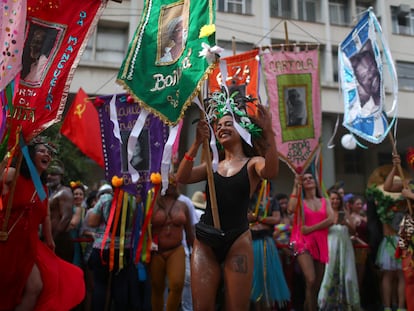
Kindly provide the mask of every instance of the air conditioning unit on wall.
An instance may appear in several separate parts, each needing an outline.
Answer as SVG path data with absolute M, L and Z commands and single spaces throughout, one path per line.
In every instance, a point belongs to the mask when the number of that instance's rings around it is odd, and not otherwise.
M 410 5 L 406 4 L 401 4 L 398 8 L 398 15 L 401 16 L 405 16 L 409 14 L 411 9 L 410 10 Z

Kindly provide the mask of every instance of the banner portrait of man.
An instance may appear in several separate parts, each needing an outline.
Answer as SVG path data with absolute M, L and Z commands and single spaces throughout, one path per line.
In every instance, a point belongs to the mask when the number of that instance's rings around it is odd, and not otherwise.
M 144 128 L 138 137 L 138 139 L 135 145 L 134 152 L 130 161 L 131 165 L 138 171 L 142 171 L 146 170 L 150 167 L 149 158 L 150 151 L 149 148 L 150 145 L 149 140 L 149 133 L 148 128 Z M 130 135 L 130 131 L 121 131 L 122 145 L 120 152 L 122 168 L 121 170 L 123 173 L 128 172 L 128 153 L 127 149 L 128 141 Z
M 287 126 L 302 126 L 307 124 L 307 108 L 306 104 L 304 100 L 306 95 L 306 88 L 297 86 L 294 88 L 286 88 L 285 93 L 285 98 L 287 98 L 286 102 L 287 120 L 288 121 Z
M 158 36 L 158 63 L 161 65 L 167 65 L 176 62 L 180 57 L 185 49 L 188 33 L 188 14 L 185 14 L 184 9 L 184 3 L 179 3 L 166 6 L 161 9 L 160 18 L 160 25 Z
M 370 115 L 381 108 L 381 86 L 380 88 L 381 79 L 372 46 L 371 40 L 367 40 L 359 52 L 349 58 L 352 65 L 357 83 L 357 87 L 360 103 L 361 110 L 360 112 L 361 116 L 366 116 Z
M 22 83 L 35 87 L 40 87 L 49 69 L 62 38 L 63 28 L 57 28 L 56 25 L 51 26 L 34 19 L 28 24 L 28 34 L 25 42 L 22 59 L 23 61 L 21 75 Z

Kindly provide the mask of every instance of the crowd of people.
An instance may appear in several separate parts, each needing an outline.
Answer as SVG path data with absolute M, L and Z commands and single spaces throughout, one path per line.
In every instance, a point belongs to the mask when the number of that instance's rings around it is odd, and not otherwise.
M 335 184 L 325 194 L 312 166 L 303 174 L 296 174 L 291 194 L 278 193 L 271 181 L 278 178 L 279 162 L 270 113 L 263 105 L 257 105 L 257 118 L 241 114 L 233 114 L 225 100 L 220 107 L 220 98 L 213 98 L 217 108 L 214 121 L 215 137 L 220 150 L 217 172 L 212 172 L 205 161 L 195 165 L 198 149 L 210 138 L 211 128 L 204 118 L 198 122 L 194 141 L 182 159 L 176 172 L 170 173 L 167 191 L 155 198 L 150 221 L 151 254 L 149 261 L 136 261 L 134 239 L 136 235 L 138 211 L 144 211 L 142 199 L 125 200 L 125 212 L 113 212 L 120 195 L 113 185 L 104 181 L 92 190 L 78 181 L 66 186 L 62 183 L 65 171 L 61 162 L 52 160 L 55 150 L 39 136 L 29 144 L 29 156 L 40 177 L 40 186 L 32 182 L 26 159 L 6 167 L 7 157 L 3 162 L 2 207 L 0 211 L 1 234 L 0 239 L 0 310 L 46 310 L 46 305 L 53 310 L 284 310 L 410 310 L 413 279 L 411 239 L 405 246 L 400 243 L 402 219 L 407 219 L 407 202 L 414 197 L 406 180 L 401 180 L 397 168 L 401 163 L 399 156 L 394 154 L 393 167 L 382 181 L 371 184 L 358 195 L 346 193 L 341 185 Z M 195 192 L 191 199 L 180 193 L 180 185 L 206 181 L 206 188 Z M 240 126 L 252 134 L 253 144 L 249 144 L 240 133 Z M 25 190 L 13 196 L 15 187 Z M 47 193 L 48 198 L 42 200 L 41 189 Z M 371 228 L 375 222 L 377 235 Z

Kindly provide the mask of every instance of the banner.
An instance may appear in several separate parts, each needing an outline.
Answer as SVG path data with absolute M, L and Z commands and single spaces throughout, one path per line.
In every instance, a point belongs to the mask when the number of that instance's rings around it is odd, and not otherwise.
M 102 167 L 104 167 L 103 153 L 102 148 L 100 126 L 98 113 L 92 102 L 88 99 L 87 95 L 82 88 L 80 88 L 71 106 L 64 119 L 62 126 L 60 130 L 61 134 L 65 136 L 87 156 L 93 160 Z
M 229 89 L 229 93 L 231 94 L 238 90 L 238 95 L 258 99 L 259 97 L 259 75 L 260 77 L 259 67 L 260 61 L 258 48 L 254 50 L 227 57 L 220 59 L 226 61 L 227 67 L 227 73 L 226 84 Z M 222 79 L 222 75 L 218 66 L 217 66 L 209 76 L 209 89 L 211 93 L 221 91 Z M 247 112 L 250 114 L 254 114 L 255 110 L 251 111 L 250 108 Z
M 18 1 L 12 0 L 3 0 L 0 6 L 0 40 L 1 44 L 0 51 L 0 92 L 9 84 L 20 71 L 22 67 L 21 61 L 22 59 L 23 46 L 24 42 L 24 33 L 26 17 L 26 9 L 27 1 L 25 0 Z
M 22 67 L 19 84 L 17 88 L 14 103 L 14 109 L 10 115 L 13 131 L 18 125 L 22 127 L 23 136 L 27 142 L 44 129 L 61 120 L 68 94 L 70 83 L 83 51 L 87 43 L 87 39 L 93 31 L 106 3 L 104 0 L 78 1 L 62 0 L 57 7 L 36 9 L 40 2 L 36 0 L 29 0 L 26 27 L 25 41 L 22 58 Z
M 340 45 L 338 53 L 340 82 L 344 101 L 344 115 L 343 126 L 353 133 L 373 143 L 378 144 L 384 139 L 389 130 L 387 118 L 384 112 L 384 74 L 383 62 L 387 65 L 392 80 L 393 96 L 393 106 L 391 110 L 394 110 L 397 102 L 398 82 L 390 51 L 383 37 L 381 28 L 374 14 L 369 10 L 363 16 L 356 26 Z M 382 42 L 382 47 L 378 46 L 378 42 Z
M 320 97 L 319 62 L 319 51 L 315 49 L 304 51 L 293 52 L 287 51 L 271 51 L 263 52 L 261 56 L 266 82 L 266 87 L 269 105 L 273 118 L 273 128 L 280 158 L 294 171 L 299 173 L 305 170 L 311 163 L 320 145 L 321 127 L 321 118 L 322 120 Z
M 199 0 L 195 1 L 185 0 L 146 0 L 141 21 L 130 44 L 126 57 L 119 72 L 117 81 L 142 105 L 169 125 L 176 125 L 183 116 L 185 110 L 191 104 L 191 100 L 197 95 L 202 81 L 207 78 L 208 72 L 213 68 L 209 65 L 204 52 L 211 46 L 215 44 L 215 37 L 213 32 L 205 37 L 199 38 L 201 27 L 208 25 L 214 26 L 215 14 L 215 0 Z
M 128 94 L 118 94 L 115 96 L 101 96 L 95 102 L 103 102 L 98 107 L 99 118 L 102 137 L 102 141 L 105 165 L 105 176 L 106 180 L 111 181 L 113 176 L 123 178 L 124 182 L 122 189 L 129 193 L 134 195 L 139 194 L 145 199 L 148 190 L 152 187 L 150 180 L 150 174 L 154 172 L 160 172 L 161 160 L 165 144 L 167 140 L 169 132 L 169 127 L 163 123 L 160 119 L 151 114 L 146 118 L 145 124 L 136 142 L 134 152 L 129 163 L 139 172 L 140 177 L 137 184 L 133 183 L 128 168 L 128 140 L 132 129 L 141 112 L 142 108 L 136 103 L 131 103 L 127 100 Z M 111 102 L 114 98 L 115 111 L 118 121 L 115 125 L 111 119 Z

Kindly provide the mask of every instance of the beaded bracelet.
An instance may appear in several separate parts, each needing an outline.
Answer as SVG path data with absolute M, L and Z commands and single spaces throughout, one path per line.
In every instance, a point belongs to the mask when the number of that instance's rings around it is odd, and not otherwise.
M 192 157 L 186 153 L 184 155 L 184 159 L 190 162 L 193 162 L 194 161 L 194 157 Z

